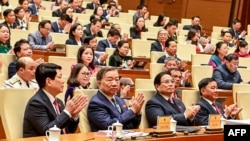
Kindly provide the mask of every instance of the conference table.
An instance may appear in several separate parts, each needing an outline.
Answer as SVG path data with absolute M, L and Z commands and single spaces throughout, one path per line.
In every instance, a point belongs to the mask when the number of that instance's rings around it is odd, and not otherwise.
M 177 132 L 177 135 L 172 137 L 156 138 L 150 136 L 142 137 L 138 137 L 134 140 L 141 140 L 160 141 L 222 141 L 224 140 L 224 136 L 223 133 L 211 134 L 205 134 L 204 131 L 205 131 L 204 128 L 202 129 L 196 133 L 191 133 L 188 135 L 183 135 L 185 134 L 181 132 Z M 112 139 L 103 132 L 90 132 L 88 133 L 79 133 L 73 134 L 61 135 L 60 140 L 61 141 L 111 141 Z M 1 141 L 43 141 L 47 140 L 47 137 L 46 136 L 43 136 L 39 137 L 26 138 L 14 139 L 4 139 L 0 140 Z M 140 132 L 144 132 L 148 133 L 154 131 L 154 129 L 145 129 L 143 130 L 139 130 Z M 132 140 L 129 138 L 127 139 L 123 139 L 126 140 Z

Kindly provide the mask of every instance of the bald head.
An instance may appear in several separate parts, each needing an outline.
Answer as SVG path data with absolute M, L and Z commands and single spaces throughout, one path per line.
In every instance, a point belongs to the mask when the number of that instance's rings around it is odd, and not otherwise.
M 35 74 L 36 64 L 34 60 L 30 57 L 23 57 L 19 58 L 16 64 L 16 71 L 19 77 L 23 79 L 25 81 L 29 81 L 33 79 L 34 79 Z

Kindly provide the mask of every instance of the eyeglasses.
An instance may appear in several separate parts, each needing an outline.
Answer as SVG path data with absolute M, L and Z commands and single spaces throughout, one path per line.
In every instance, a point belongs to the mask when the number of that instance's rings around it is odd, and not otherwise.
M 93 74 L 90 72 L 82 72 L 81 74 L 86 77 L 89 77 Z
M 167 84 L 174 83 L 175 83 L 175 80 L 173 79 L 169 79 L 171 80 L 167 80 L 160 82 L 163 83 Z

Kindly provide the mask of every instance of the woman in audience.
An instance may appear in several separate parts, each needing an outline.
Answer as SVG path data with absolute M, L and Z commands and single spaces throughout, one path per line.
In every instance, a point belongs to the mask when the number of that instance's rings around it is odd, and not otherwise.
M 19 7 L 22 7 L 23 8 L 25 12 L 29 13 L 29 15 L 31 15 L 31 11 L 28 9 L 29 5 L 29 1 L 27 0 L 19 0 Z
M 225 62 L 225 58 L 223 58 L 227 55 L 228 51 L 228 47 L 226 43 L 222 41 L 221 41 L 216 44 L 216 48 L 214 53 L 211 57 L 208 63 L 209 65 L 213 66 L 213 70 L 214 69 L 220 65 Z
M 191 44 L 196 46 L 196 52 L 203 52 L 203 47 L 200 45 L 199 44 L 198 40 L 199 42 L 199 35 L 198 37 L 199 34 L 196 30 L 192 29 L 191 28 L 188 32 L 186 40 L 185 44 L 186 43 L 187 44 Z
M 4 24 L 0 24 L 0 53 L 9 53 L 11 51 L 10 38 L 10 29 Z
M 243 40 L 239 40 L 239 42 L 235 51 L 234 54 L 239 57 L 249 58 L 250 56 L 249 52 L 248 45 L 247 41 Z
M 141 37 L 141 32 L 148 32 L 148 30 L 145 26 L 145 21 L 143 17 L 137 17 L 135 21 L 134 26 L 130 28 L 130 34 L 131 38 L 136 39 L 140 39 Z
M 158 27 L 164 27 L 165 26 L 167 22 L 167 18 L 164 13 L 163 13 L 159 15 L 157 20 L 153 25 L 153 26 Z
M 103 15 L 103 10 L 102 6 L 98 5 L 100 6 L 98 6 L 94 9 L 93 14 L 99 18 L 97 19 L 101 19 L 102 23 L 107 21 L 107 20 Z
M 78 17 L 75 17 L 74 19 L 73 14 L 73 9 L 71 7 L 67 7 L 62 10 L 62 14 L 67 14 L 72 20 L 72 24 L 79 22 L 78 21 Z
M 70 75 L 67 81 L 67 89 L 65 95 L 65 104 L 68 98 L 69 96 L 70 98 L 70 100 L 73 96 L 73 93 L 75 89 L 88 89 L 90 84 L 90 79 L 91 73 L 85 65 L 81 63 L 75 64 L 71 71 Z
M 151 44 L 151 48 L 150 51 L 161 51 L 159 52 L 165 51 L 165 45 L 168 38 L 168 32 L 163 28 L 162 28 L 158 31 L 157 36 L 157 40 Z
M 84 42 L 82 37 L 83 35 L 83 28 L 81 24 L 77 23 L 76 23 L 72 25 L 69 32 L 69 39 L 66 40 L 66 44 L 74 45 L 83 46 Z
M 94 64 L 94 51 L 91 47 L 87 46 L 82 46 L 84 47 L 80 47 L 77 54 L 77 63 L 81 63 L 88 67 L 89 71 L 91 72 L 92 76 L 96 76 L 97 73 L 99 69 L 99 67 Z
M 110 56 L 109 61 L 109 66 L 120 67 L 132 69 L 134 65 L 134 62 L 132 56 L 128 56 L 129 51 L 130 49 L 128 41 L 122 40 L 118 42 L 118 46 L 115 50 L 113 54 L 113 55 Z

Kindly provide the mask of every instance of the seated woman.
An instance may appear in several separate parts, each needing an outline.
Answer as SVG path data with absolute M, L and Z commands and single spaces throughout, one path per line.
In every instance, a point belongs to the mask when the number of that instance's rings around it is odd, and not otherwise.
M 141 32 L 148 32 L 148 30 L 145 26 L 145 21 L 143 17 L 137 17 L 136 19 L 133 27 L 130 27 L 130 34 L 131 38 L 136 39 L 141 39 Z
M 75 17 L 74 19 L 73 14 L 73 9 L 71 7 L 67 7 L 62 10 L 62 14 L 67 14 L 72 20 L 72 24 L 79 22 L 78 21 L 78 17 Z
M 134 65 L 134 62 L 132 56 L 127 56 L 129 52 L 130 49 L 128 41 L 122 40 L 118 42 L 118 48 L 116 48 L 113 54 L 113 55 L 110 56 L 109 61 L 109 66 L 120 67 L 132 69 Z
M 83 35 L 83 28 L 81 24 L 77 23 L 76 23 L 72 25 L 69 32 L 69 39 L 67 39 L 65 44 L 76 45 L 81 46 L 79 47 L 83 46 L 84 42 L 82 37 Z
M 165 14 L 163 13 L 161 13 L 158 17 L 157 21 L 152 25 L 155 27 L 164 27 L 165 26 L 167 22 L 167 18 Z
M 91 73 L 85 65 L 81 63 L 75 64 L 71 71 L 70 75 L 67 81 L 67 89 L 65 95 L 65 104 L 70 96 L 70 100 L 73 96 L 73 93 L 76 88 L 83 89 L 88 89 L 88 88 L 90 84 L 90 79 Z
M 226 43 L 222 41 L 221 41 L 217 43 L 216 42 L 216 46 L 214 54 L 212 55 L 208 63 L 209 65 L 213 66 L 213 70 L 214 69 L 220 65 L 225 62 L 225 56 L 226 56 L 228 52 L 228 48 L 227 43 Z
M 90 76 L 96 76 L 97 72 L 99 71 L 99 67 L 94 64 L 94 51 L 91 47 L 87 46 L 82 46 L 84 47 L 80 47 L 77 54 L 77 63 L 81 63 L 85 65 L 88 68 L 92 75 Z
M 10 29 L 6 26 L 8 25 L 2 24 L 0 24 L 0 53 L 9 53 L 11 52 L 11 48 L 12 48 L 10 44 Z
M 199 41 L 198 32 L 196 30 L 192 29 L 191 28 L 188 32 L 186 40 L 185 44 L 186 43 L 187 44 L 191 44 L 196 46 L 196 52 L 203 52 L 203 48 L 200 44 L 199 46 L 199 42 L 197 41 Z
M 107 21 L 107 20 L 103 15 L 103 9 L 101 5 L 97 6 L 94 10 L 93 13 L 97 18 L 98 16 L 98 20 L 99 18 L 102 22 L 103 23 Z
M 248 45 L 247 41 L 243 40 L 240 40 L 234 53 L 236 56 L 240 57 L 249 58 L 250 56 L 249 52 Z

